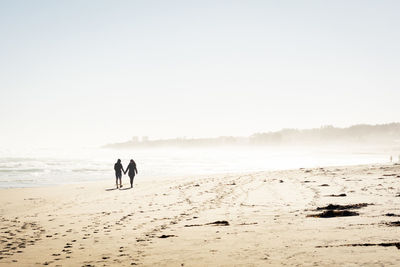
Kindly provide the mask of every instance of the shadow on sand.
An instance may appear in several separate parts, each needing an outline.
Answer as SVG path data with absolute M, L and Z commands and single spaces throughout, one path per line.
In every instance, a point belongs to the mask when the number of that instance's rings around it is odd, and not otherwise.
M 109 189 L 105 189 L 105 191 L 111 191 L 119 189 L 117 188 L 107 188 Z

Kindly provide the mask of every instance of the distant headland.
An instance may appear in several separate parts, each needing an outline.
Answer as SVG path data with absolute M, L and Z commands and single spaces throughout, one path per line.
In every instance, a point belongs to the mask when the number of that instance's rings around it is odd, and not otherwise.
M 172 147 L 192 147 L 215 146 L 254 146 L 267 145 L 271 146 L 300 145 L 347 144 L 351 144 L 385 146 L 400 146 L 400 123 L 394 123 L 370 125 L 366 124 L 359 124 L 344 128 L 335 127 L 329 125 L 311 129 L 283 129 L 279 131 L 272 132 L 256 133 L 248 137 L 223 136 L 211 138 L 187 138 L 183 137 L 168 139 L 156 139 L 152 140 L 145 136 L 140 138 L 135 136 L 130 140 L 123 142 L 104 145 L 103 148 L 121 149 L 126 148 L 134 148 L 157 147 L 167 146 Z

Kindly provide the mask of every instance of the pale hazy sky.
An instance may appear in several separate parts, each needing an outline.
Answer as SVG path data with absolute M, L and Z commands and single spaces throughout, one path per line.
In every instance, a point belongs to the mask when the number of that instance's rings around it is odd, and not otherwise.
M 35 1 L 1 0 L 0 5 L 0 118 L 1 131 L 0 148 L 14 145 L 55 146 L 78 144 L 97 145 L 130 139 L 133 135 L 145 135 L 155 138 L 186 136 L 195 137 L 230 135 L 243 135 L 286 128 L 309 128 L 329 124 L 341 127 L 359 123 L 381 123 L 399 121 L 400 107 L 400 2 L 378 0 L 294 1 L 148 1 Z

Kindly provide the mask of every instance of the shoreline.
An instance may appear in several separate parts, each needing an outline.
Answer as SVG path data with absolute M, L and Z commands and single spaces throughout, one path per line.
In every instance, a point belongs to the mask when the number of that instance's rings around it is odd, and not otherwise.
M 218 172 L 203 174 L 182 174 L 178 175 L 156 176 L 147 176 L 141 177 L 140 174 L 135 177 L 135 181 L 138 179 L 142 179 L 153 182 L 164 181 L 171 181 L 187 179 L 198 177 L 202 178 L 211 176 L 232 175 L 240 175 L 260 173 L 264 173 L 284 171 L 291 171 L 305 169 L 331 168 L 338 167 L 347 167 L 366 166 L 375 165 L 384 166 L 388 165 L 388 166 L 400 164 L 400 162 L 385 163 L 383 162 L 376 162 L 372 163 L 351 164 L 353 163 L 337 165 L 336 164 L 330 165 L 321 166 L 305 167 L 294 167 L 270 169 L 258 170 L 245 171 L 227 172 Z M 0 190 L 18 189 L 41 188 L 48 188 L 64 186 L 70 186 L 83 184 L 104 183 L 116 180 L 111 174 L 110 179 L 88 180 L 84 180 L 80 182 L 66 182 L 50 184 L 40 184 L 32 186 L 23 186 L 1 187 L 0 185 Z M 123 175 L 122 178 L 123 181 L 129 181 L 129 177 L 127 175 Z
M 397 223 L 400 219 L 400 192 L 397 188 L 400 181 L 400 164 L 378 164 L 337 166 L 242 173 L 195 175 L 153 182 L 135 178 L 133 190 L 125 186 L 120 190 L 115 190 L 114 179 L 46 187 L 20 188 L 2 188 L 0 198 L 0 266 L 104 266 L 130 266 L 134 265 L 151 266 L 193 266 L 216 265 L 221 266 L 244 265 L 256 266 L 297 265 L 369 265 L 374 266 L 400 263 L 399 244 L 397 237 Z

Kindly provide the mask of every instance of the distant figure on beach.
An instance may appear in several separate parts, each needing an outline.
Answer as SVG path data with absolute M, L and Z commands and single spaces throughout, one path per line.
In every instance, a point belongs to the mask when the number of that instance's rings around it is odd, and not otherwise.
M 135 160 L 131 159 L 129 164 L 126 169 L 124 173 L 125 175 L 127 171 L 128 173 L 128 175 L 130 179 L 131 189 L 133 186 L 133 181 L 136 173 L 137 174 L 138 172 L 136 166 Z
M 118 189 L 118 178 L 119 180 L 119 185 L 121 189 L 122 187 L 122 180 L 121 182 L 122 176 L 122 172 L 126 173 L 125 172 L 124 169 L 121 163 L 121 161 L 119 158 L 116 163 L 114 165 L 115 174 L 116 178 L 116 186 Z

